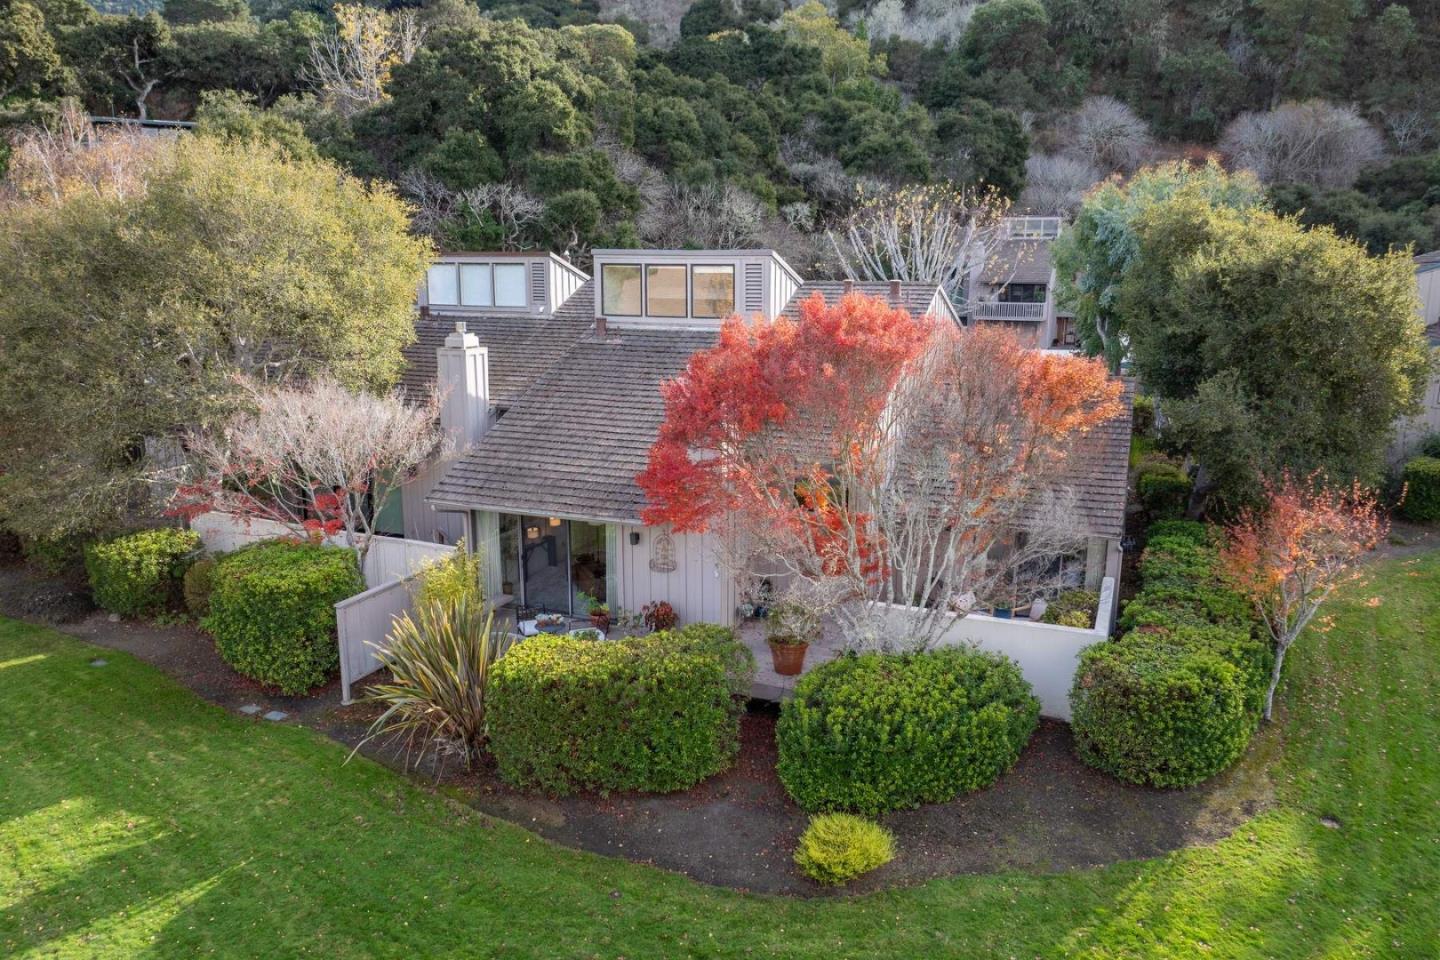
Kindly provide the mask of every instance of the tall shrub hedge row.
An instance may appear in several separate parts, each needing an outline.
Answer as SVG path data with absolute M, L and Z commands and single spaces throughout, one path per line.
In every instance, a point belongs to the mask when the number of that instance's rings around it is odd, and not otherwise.
M 872 815 L 947 800 L 990 784 L 1013 765 L 1038 724 L 1039 704 L 1016 663 L 1000 655 L 963 648 L 947 648 L 924 653 L 848 655 L 817 667 L 798 681 L 794 697 L 783 705 L 777 731 L 779 751 L 778 776 L 794 800 L 808 811 L 854 811 Z
M 238 672 L 291 694 L 303 692 L 326 681 L 339 666 L 334 604 L 365 589 L 353 552 L 344 548 L 283 541 L 264 541 L 223 556 L 214 569 L 209 600 L 209 614 L 201 623 L 214 636 L 220 656 Z
M 1077 753 L 1084 762 L 1126 781 L 1164 787 L 1183 787 L 1206 780 L 1234 762 L 1243 752 L 1258 724 L 1272 659 L 1269 645 L 1261 641 L 1249 602 L 1225 584 L 1219 568 L 1219 549 L 1214 535 L 1201 525 L 1182 520 L 1154 524 L 1140 564 L 1142 591 L 1125 607 L 1120 622 L 1124 633 L 1120 639 L 1094 645 L 1083 652 L 1071 692 L 1072 726 Z
M 187 568 L 201 549 L 201 540 L 195 532 L 173 528 L 158 528 L 138 532 L 112 540 L 90 545 L 85 552 L 85 563 L 93 597 L 100 607 L 123 616 L 149 615 L 163 612 L 178 601 L 181 580 Z
M 489 699 L 490 746 L 503 778 L 516 785 L 563 795 L 578 789 L 665 791 L 681 790 L 731 766 L 739 747 L 739 723 L 754 670 L 753 656 L 729 629 L 699 624 L 639 637 L 599 642 L 563 636 L 539 636 L 517 644 L 493 669 Z
M 1419 523 L 1429 523 L 1440 521 L 1440 458 L 1429 456 L 1420 456 L 1411 459 L 1403 466 L 1402 479 L 1407 492 L 1399 510 L 1406 520 Z

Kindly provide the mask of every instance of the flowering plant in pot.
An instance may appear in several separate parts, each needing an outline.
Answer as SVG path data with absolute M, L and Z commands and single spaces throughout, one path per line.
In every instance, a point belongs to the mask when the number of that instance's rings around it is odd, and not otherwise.
M 642 606 L 641 616 L 645 626 L 652 632 L 658 632 L 673 629 L 678 623 L 678 614 L 667 601 L 658 601 Z
M 802 673 L 807 647 L 820 636 L 821 626 L 819 614 L 792 599 L 785 599 L 773 606 L 766 621 L 766 638 L 772 653 L 772 661 L 775 672 L 783 676 L 793 676 Z
M 579 601 L 584 604 L 592 625 L 596 628 L 603 631 L 608 629 L 611 623 L 611 612 L 609 606 L 603 601 L 582 591 L 578 597 Z

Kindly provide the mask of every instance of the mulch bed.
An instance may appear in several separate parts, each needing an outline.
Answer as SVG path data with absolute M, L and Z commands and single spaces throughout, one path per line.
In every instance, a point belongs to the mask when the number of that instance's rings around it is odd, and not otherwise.
M 1233 770 L 1200 787 L 1174 792 L 1127 786 L 1080 764 L 1074 757 L 1068 725 L 1045 720 L 1013 769 L 992 787 L 949 802 L 889 815 L 881 819 L 897 836 L 897 857 L 893 863 L 845 888 L 848 894 L 949 875 L 1014 869 L 1058 871 L 1155 856 L 1185 846 L 1209 842 L 1227 835 L 1269 803 L 1270 785 L 1265 778 Z M 418 781 L 451 787 L 482 811 L 520 825 L 561 844 L 678 871 L 700 881 L 744 890 L 810 896 L 830 893 L 796 873 L 790 855 L 807 818 L 787 797 L 775 774 L 775 706 L 754 703 L 742 721 L 740 758 L 733 768 L 686 791 L 667 795 L 589 794 L 552 798 L 514 790 L 488 768 L 470 772 L 424 768 L 410 773 Z M 364 703 L 341 707 L 338 681 L 300 697 L 280 696 L 233 672 L 219 659 L 209 638 L 196 628 L 114 620 L 79 600 L 84 587 L 37 575 L 21 565 L 0 566 L 0 613 L 41 620 L 90 642 L 129 653 L 159 668 L 204 698 L 235 711 L 248 704 L 288 714 L 286 721 L 307 725 L 349 746 L 358 742 L 375 711 Z M 398 769 L 404 760 L 385 748 L 366 748 L 365 754 Z

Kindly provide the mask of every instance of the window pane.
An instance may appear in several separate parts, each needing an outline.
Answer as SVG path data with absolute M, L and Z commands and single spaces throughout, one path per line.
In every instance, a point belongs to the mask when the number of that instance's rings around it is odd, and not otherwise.
M 469 306 L 493 306 L 490 264 L 462 264 L 460 268 L 460 276 L 461 304 Z
M 647 270 L 646 292 L 647 300 L 647 315 L 657 317 L 683 317 L 687 315 L 686 290 L 686 268 L 682 266 L 649 266 Z
M 521 264 L 495 264 L 494 269 L 494 295 L 495 307 L 522 307 L 526 306 L 525 287 L 525 266 Z
M 458 305 L 458 286 L 456 266 L 452 264 L 441 264 L 429 267 L 427 280 L 428 302 L 435 305 Z
M 639 316 L 642 312 L 642 281 L 641 268 L 637 265 L 605 264 L 602 269 L 602 304 L 604 314 L 608 316 Z
M 692 267 L 693 311 L 695 317 L 726 317 L 734 312 L 734 266 L 697 266 Z

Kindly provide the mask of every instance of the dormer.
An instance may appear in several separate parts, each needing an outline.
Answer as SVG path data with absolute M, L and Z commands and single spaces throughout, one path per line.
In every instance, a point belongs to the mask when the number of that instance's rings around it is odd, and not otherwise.
M 418 299 L 419 306 L 434 315 L 462 316 L 470 314 L 532 316 L 549 316 L 567 301 L 590 277 L 554 253 L 538 252 L 460 252 L 443 254 L 430 266 Z
M 737 313 L 747 317 L 758 313 L 772 319 L 780 314 L 802 281 L 798 274 L 774 251 L 766 249 L 734 250 L 647 250 L 607 249 L 592 252 L 597 283 L 596 314 L 612 327 L 691 328 L 718 328 L 724 319 Z

